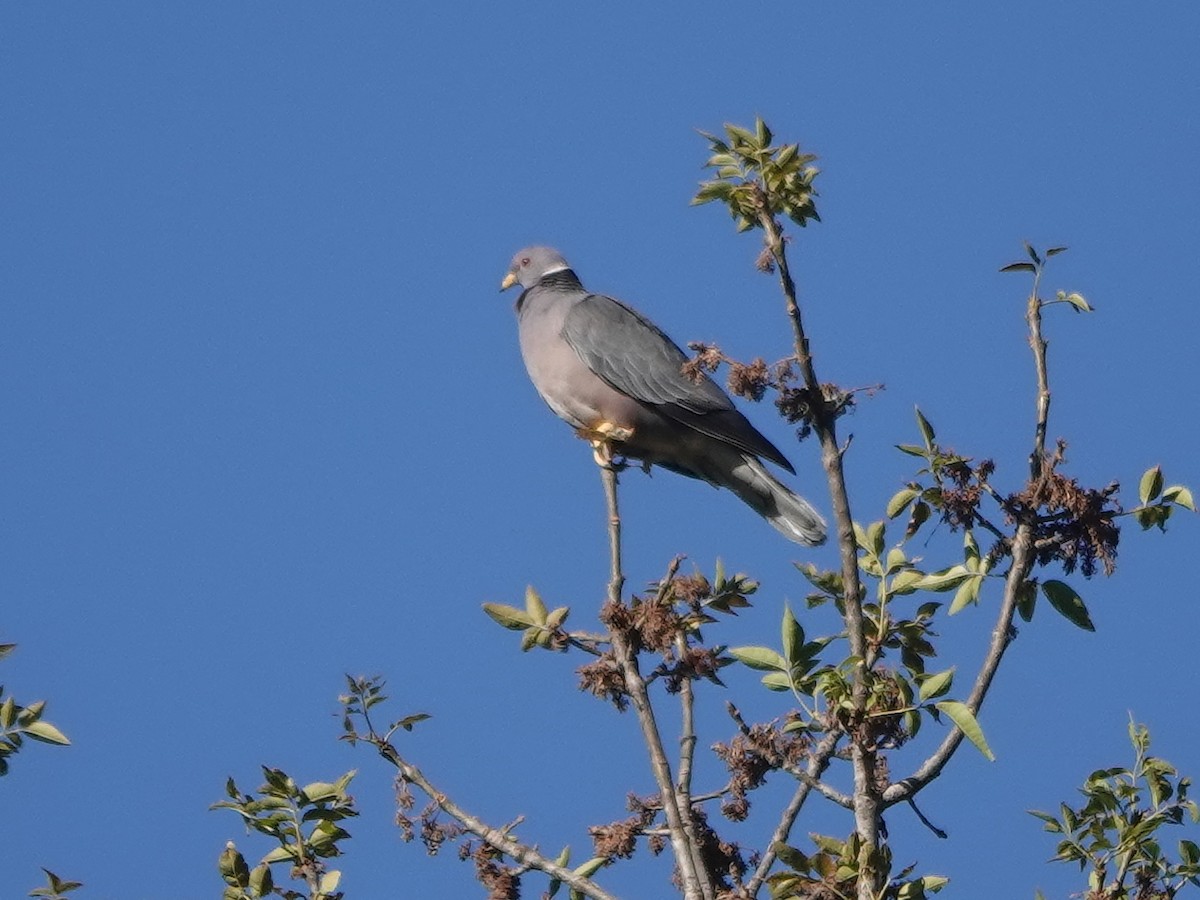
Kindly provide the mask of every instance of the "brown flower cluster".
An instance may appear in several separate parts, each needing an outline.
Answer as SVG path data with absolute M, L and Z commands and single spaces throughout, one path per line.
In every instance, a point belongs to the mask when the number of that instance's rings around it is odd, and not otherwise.
M 941 489 L 940 508 L 943 521 L 954 530 L 972 528 L 979 520 L 978 509 L 986 490 L 989 477 L 994 472 L 995 466 L 991 460 L 984 460 L 974 467 L 966 458 L 944 465 L 942 471 L 948 478 L 952 486 L 948 487 L 943 484 Z M 953 451 L 945 451 L 948 455 L 953 455 Z
M 694 609 L 698 609 L 700 602 L 712 595 L 712 586 L 707 577 L 700 573 L 690 575 L 677 576 L 672 579 L 670 589 L 671 595 Z
M 768 387 L 772 385 L 772 377 L 765 362 L 761 357 L 753 360 L 749 365 L 734 361 L 730 362 L 730 370 L 727 380 L 727 385 L 731 393 L 758 402 L 762 399 Z
M 690 342 L 687 347 L 697 354 L 685 363 L 682 369 L 683 373 L 693 381 L 698 383 L 707 375 L 714 373 L 725 359 L 724 355 L 718 346 L 701 342 Z
M 622 713 L 628 706 L 628 696 L 623 671 L 611 652 L 606 652 L 593 662 L 582 666 L 577 671 L 580 679 L 579 688 L 611 703 Z
M 503 855 L 488 844 L 482 842 L 470 853 L 476 872 L 476 878 L 488 891 L 487 900 L 520 900 L 520 879 L 515 869 L 502 863 Z
M 1120 532 L 1114 520 L 1121 510 L 1115 496 L 1120 486 L 1115 482 L 1102 489 L 1083 488 L 1076 481 L 1060 474 L 1052 468 L 1048 468 L 1041 477 L 1012 499 L 1014 506 L 1030 511 L 1035 517 L 1035 548 L 1040 566 L 1058 560 L 1069 575 L 1077 566 L 1085 577 L 1092 577 L 1099 563 L 1106 575 L 1111 575 L 1115 569 Z
M 733 891 L 735 884 L 739 883 L 746 870 L 747 866 L 738 844 L 724 840 L 708 825 L 707 818 L 702 809 L 694 807 L 691 812 L 694 828 L 700 848 L 703 864 L 711 876 L 715 886 L 725 892 Z
M 808 736 L 787 733 L 772 724 L 756 724 L 736 735 L 728 744 L 718 743 L 713 746 L 713 751 L 725 764 L 731 775 L 727 788 L 728 796 L 721 805 L 722 814 L 734 821 L 743 821 L 748 814 L 750 806 L 746 793 L 763 785 L 768 773 L 786 766 L 800 765 L 811 744 Z
M 439 807 L 433 801 L 423 809 L 415 821 L 404 812 L 412 807 L 412 796 L 406 781 L 403 789 L 397 788 L 398 809 L 395 819 L 397 825 L 400 829 L 402 839 L 407 842 L 414 839 L 419 824 L 420 837 L 429 855 L 436 856 L 445 842 L 457 840 L 466 830 L 456 822 L 445 822 L 438 819 Z

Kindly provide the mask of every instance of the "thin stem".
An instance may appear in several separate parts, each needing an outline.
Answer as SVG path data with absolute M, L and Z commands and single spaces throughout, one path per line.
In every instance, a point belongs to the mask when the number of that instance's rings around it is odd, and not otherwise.
M 660 793 L 673 849 L 683 882 L 686 900 L 713 900 L 714 893 L 711 881 L 702 861 L 698 844 L 692 837 L 690 808 L 680 806 L 670 767 L 644 679 L 639 669 L 637 654 L 624 630 L 613 628 L 612 633 L 612 646 L 615 658 L 622 669 L 626 690 L 636 713 L 650 758 L 651 768 Z M 608 588 L 608 603 L 620 604 L 624 579 L 621 563 L 621 525 L 618 502 L 616 470 L 610 462 L 600 466 L 607 505 L 610 552 L 610 578 Z
M 1011 546 L 1011 566 L 1005 578 L 1004 596 L 991 637 L 987 654 L 981 665 L 971 694 L 966 702 L 973 715 L 977 716 L 1004 654 L 1012 639 L 1012 624 L 1022 589 L 1027 584 L 1036 560 L 1033 526 L 1026 520 L 1018 525 Z M 1035 482 L 1042 477 L 1046 463 L 1045 448 L 1050 402 L 1046 348 L 1048 342 L 1042 337 L 1040 303 L 1037 293 L 1042 270 L 1039 266 L 1035 272 L 1034 283 L 1027 307 L 1027 315 L 1037 380 L 1037 394 L 1034 448 L 1030 458 L 1031 482 Z M 940 774 L 962 742 L 963 733 L 954 727 L 939 746 L 912 775 L 888 787 L 883 796 L 884 807 L 909 799 Z
M 810 774 L 808 770 L 789 764 L 776 754 L 771 754 L 768 763 L 791 775 L 803 784 L 819 793 L 834 803 L 847 809 L 853 809 L 853 799 Z M 752 731 L 743 718 L 739 709 L 731 702 L 726 703 L 727 712 L 734 721 L 742 735 L 748 739 L 752 738 Z M 765 753 L 761 748 L 756 748 L 757 753 Z
M 1039 265 L 1035 270 L 1033 287 L 1028 302 L 1026 318 L 1030 329 L 1030 344 L 1034 355 L 1038 389 L 1034 452 L 1031 458 L 1031 479 L 1035 481 L 1041 476 L 1045 457 L 1045 444 L 1051 396 L 1049 388 L 1046 351 L 1047 343 L 1041 333 L 1041 301 L 1037 297 L 1043 268 Z
M 593 900 L 617 900 L 614 896 L 605 891 L 591 881 L 541 855 L 536 849 L 516 841 L 504 830 L 493 828 L 464 810 L 435 788 L 419 769 L 402 758 L 391 744 L 375 739 L 370 741 L 376 746 L 381 755 L 396 768 L 404 779 L 416 785 L 435 802 L 437 806 L 457 821 L 468 831 L 523 866 L 541 871 Z
M 690 808 L 693 760 L 697 739 L 694 720 L 694 695 L 692 679 L 686 677 L 681 680 L 680 689 L 681 718 L 680 757 L 677 785 L 677 790 L 681 804 Z M 687 642 L 682 634 L 677 634 L 675 640 L 676 651 L 682 660 L 687 649 Z
M 744 887 L 747 897 L 756 897 L 777 858 L 776 845 L 786 843 L 796 819 L 812 789 L 812 784 L 802 782 L 797 788 L 790 802 L 784 810 L 768 845 L 753 875 Z M 807 766 L 807 774 L 815 781 L 822 775 L 836 751 L 839 735 L 835 733 L 826 735 L 813 750 Z
M 759 217 L 767 246 L 775 263 L 793 331 L 795 354 L 810 402 L 812 426 L 821 444 L 823 465 L 829 486 L 840 554 L 844 601 L 844 616 L 851 655 L 859 660 L 852 677 L 852 694 L 856 712 L 860 715 L 865 710 L 869 675 L 862 605 L 862 589 L 858 571 L 857 545 L 836 430 L 836 413 L 827 401 L 816 373 L 798 301 L 795 283 L 790 273 L 780 225 L 764 206 Z M 856 830 L 862 842 L 858 895 L 861 900 L 871 900 L 882 883 L 882 874 L 876 871 L 876 850 L 879 844 L 880 805 L 875 776 L 876 765 L 875 752 L 865 735 L 851 734 L 851 755 L 854 774 L 854 809 Z

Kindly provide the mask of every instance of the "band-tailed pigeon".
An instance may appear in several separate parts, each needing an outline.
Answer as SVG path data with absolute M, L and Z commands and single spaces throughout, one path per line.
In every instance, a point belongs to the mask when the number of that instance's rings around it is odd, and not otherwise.
M 548 247 L 531 247 L 516 253 L 501 289 L 520 284 L 524 289 L 516 303 L 521 351 L 532 382 L 551 409 L 597 447 L 601 451 L 657 465 L 729 489 L 789 539 L 814 546 L 826 540 L 825 522 L 809 503 L 789 490 L 766 470 L 759 458 L 768 459 L 794 474 L 794 467 L 734 406 L 727 394 L 705 375 L 697 382 L 682 371 L 687 358 L 677 345 L 644 316 L 614 298 L 588 292 L 562 256 Z

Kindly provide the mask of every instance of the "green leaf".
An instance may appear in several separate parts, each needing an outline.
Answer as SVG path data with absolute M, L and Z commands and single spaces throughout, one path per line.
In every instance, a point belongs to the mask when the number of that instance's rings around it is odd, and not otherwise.
M 1025 622 L 1030 622 L 1033 616 L 1038 595 L 1036 582 L 1026 580 L 1021 583 L 1017 589 L 1017 612 Z
M 1045 252 L 1046 257 L 1048 258 L 1058 254 L 1066 251 L 1068 248 L 1064 246 L 1058 246 L 1047 249 Z
M 267 897 L 274 891 L 273 877 L 269 865 L 262 863 L 249 873 L 248 885 L 253 895 L 257 897 Z
M 691 201 L 691 205 L 700 205 L 717 200 L 727 201 L 736 186 L 727 182 L 719 181 L 703 182 Z
M 932 449 L 935 438 L 935 432 L 932 426 L 918 407 L 914 407 L 915 413 L 920 431 L 925 444 L 928 449 Z
M 983 733 L 975 717 L 967 705 L 959 701 L 948 700 L 936 702 L 935 706 L 938 710 L 945 713 L 963 733 L 980 751 L 990 762 L 996 758 L 988 746 Z
M 980 555 L 978 544 L 974 536 L 973 530 L 967 529 L 964 533 L 964 557 L 969 564 L 971 561 L 978 562 Z M 975 567 L 971 567 L 970 571 L 977 571 Z
M 947 610 L 948 614 L 953 615 L 959 612 L 966 606 L 977 602 L 983 578 L 979 575 L 970 575 L 961 584 Z
M 561 886 L 561 881 L 557 878 L 552 877 L 549 882 L 548 889 L 544 896 L 548 900 L 556 896 Z M 565 868 L 568 864 L 570 860 L 570 848 L 568 844 L 561 852 L 555 860 L 555 864 L 561 867 Z
M 786 661 L 779 653 L 766 647 L 750 646 L 730 648 L 728 652 L 736 659 L 751 668 L 762 671 L 777 671 L 786 673 L 789 667 Z
M 884 521 L 880 520 L 870 524 L 867 528 L 865 535 L 868 543 L 865 548 L 876 557 L 880 557 L 884 551 L 885 533 L 885 525 Z
M 596 856 L 584 863 L 573 870 L 575 874 L 588 879 L 608 862 L 608 858 Z
M 1141 504 L 1147 504 L 1159 496 L 1163 488 L 1163 478 L 1161 467 L 1156 465 L 1144 473 L 1139 483 L 1139 496 Z
M 1078 311 L 1083 312 L 1091 312 L 1095 310 L 1086 300 L 1082 295 L 1077 292 L 1072 292 L 1065 295 L 1062 299 Z
M 891 583 L 891 593 L 895 595 L 902 595 L 911 594 L 920 587 L 920 583 L 929 576 L 915 569 L 906 569 L 896 574 Z
M 319 883 L 319 892 L 323 894 L 329 894 L 335 892 L 341 880 L 341 872 L 337 870 L 331 870 L 324 873 L 321 877 Z
M 311 803 L 319 803 L 328 801 L 334 799 L 338 796 L 339 791 L 332 783 L 320 782 L 315 782 L 305 786 L 302 790 L 303 799 Z
M 772 849 L 780 861 L 797 872 L 807 873 L 810 868 L 810 861 L 808 856 L 798 849 L 781 842 L 777 842 L 772 845 Z
M 1061 833 L 1063 829 L 1057 818 L 1051 814 L 1036 810 L 1026 810 L 1029 814 L 1043 821 L 1045 831 L 1053 833 Z
M 909 538 L 913 536 L 924 522 L 929 519 L 931 512 L 931 507 L 926 501 L 920 500 L 913 505 L 911 516 L 905 530 L 905 539 Z
M 1029 242 L 1025 241 L 1023 244 L 1028 254 L 1033 261 L 1035 265 L 1040 265 L 1042 261 L 1035 250 Z
M 1085 630 L 1095 631 L 1095 627 L 1091 620 L 1086 607 L 1081 597 L 1068 585 L 1063 582 L 1055 580 L 1045 581 L 1041 586 L 1042 591 L 1053 607 L 1073 624 Z
M 393 728 L 398 727 L 406 731 L 411 732 L 415 724 L 432 717 L 428 714 L 421 713 L 407 716 L 394 723 Z
M 948 692 L 952 685 L 955 667 L 943 671 L 918 678 L 919 699 L 924 702 L 942 695 Z
M 939 572 L 929 573 L 918 581 L 916 586 L 920 589 L 935 592 L 944 592 L 955 589 L 968 580 L 977 576 L 970 572 L 961 563 Z
M 789 605 L 785 604 L 781 629 L 782 633 L 782 643 L 786 664 L 789 669 L 799 661 L 802 649 L 805 643 L 805 637 L 804 632 L 791 610 Z
M 262 863 L 268 865 L 281 862 L 293 862 L 296 858 L 296 852 L 291 846 L 280 846 L 267 853 L 262 859 Z
M 886 514 L 888 518 L 893 519 L 900 515 L 919 494 L 918 490 L 912 487 L 906 487 L 894 495 L 889 501 L 886 508 Z
M 888 553 L 885 564 L 885 571 L 889 575 L 904 568 L 908 561 L 904 551 L 897 547 L 893 547 Z
M 924 447 L 913 445 L 901 444 L 903 445 L 895 445 L 898 450 L 909 455 L 920 457 L 926 457 L 928 452 Z
M 1021 271 L 1036 272 L 1036 268 L 1033 264 L 1026 262 L 1014 262 L 1003 267 L 998 271 L 1003 272 Z
M 771 143 L 773 136 L 771 131 L 764 121 L 760 118 L 756 118 L 756 135 L 759 145 L 766 148 Z
M 762 677 L 761 681 L 764 686 L 770 690 L 780 692 L 792 690 L 793 686 L 792 679 L 788 674 L 778 671 L 772 671 Z
M 58 745 L 70 745 L 69 739 L 56 727 L 46 721 L 35 721 L 21 728 L 21 732 L 29 737 L 42 742 Z
M 490 603 L 483 603 L 483 610 L 497 623 L 510 630 L 523 630 L 536 624 L 525 611 L 506 604 Z
M 1162 496 L 1164 502 L 1171 503 L 1181 506 L 1195 512 L 1196 508 L 1191 490 L 1181 485 L 1177 485 L 1168 488 L 1164 491 Z
M 757 144 L 756 136 L 746 129 L 726 122 L 725 129 L 731 140 L 731 142 L 736 148 L 738 144 L 744 144 L 753 147 Z
M 525 603 L 526 611 L 534 623 L 541 624 L 545 622 L 547 615 L 547 610 L 537 591 L 531 586 L 527 586 L 525 598 Z

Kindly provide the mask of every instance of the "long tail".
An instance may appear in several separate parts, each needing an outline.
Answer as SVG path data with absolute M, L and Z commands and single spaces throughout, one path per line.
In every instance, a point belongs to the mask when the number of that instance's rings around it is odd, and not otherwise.
M 826 523 L 818 512 L 804 499 L 793 492 L 769 473 L 758 459 L 749 455 L 739 455 L 738 459 L 721 473 L 722 477 L 715 479 L 720 485 L 726 487 L 789 539 L 798 543 L 813 546 L 822 544 L 826 539 Z

